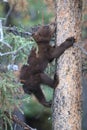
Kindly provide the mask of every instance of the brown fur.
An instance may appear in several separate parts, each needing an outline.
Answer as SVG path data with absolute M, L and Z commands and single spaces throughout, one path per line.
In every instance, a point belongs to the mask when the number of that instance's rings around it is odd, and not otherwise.
M 52 88 L 55 88 L 59 81 L 55 79 L 57 79 L 58 78 L 51 79 L 48 75 L 44 73 L 44 71 L 49 63 L 55 58 L 59 58 L 63 53 L 66 49 L 72 46 L 74 42 L 75 41 L 73 37 L 69 38 L 63 43 L 58 47 L 52 47 L 49 43 L 55 31 L 55 24 L 48 24 L 50 25 L 45 25 L 38 28 L 38 30 L 32 34 L 32 36 L 36 42 L 38 46 L 38 51 L 36 54 L 36 50 L 34 47 L 31 51 L 30 55 L 28 57 L 28 65 L 23 65 L 21 69 L 20 78 L 22 84 L 23 82 L 23 88 L 25 92 L 26 93 L 31 94 L 29 93 L 33 93 L 36 97 L 40 103 L 47 107 L 49 107 L 51 104 L 51 102 L 47 102 L 42 91 L 40 87 L 41 84 L 45 84 Z

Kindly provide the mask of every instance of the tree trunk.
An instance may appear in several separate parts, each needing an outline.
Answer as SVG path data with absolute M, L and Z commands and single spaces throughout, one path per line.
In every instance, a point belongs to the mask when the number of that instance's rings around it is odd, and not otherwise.
M 57 73 L 59 77 L 59 83 L 54 93 L 53 108 L 53 130 L 81 130 L 81 94 L 82 90 L 81 83 L 81 54 L 80 50 L 76 47 L 72 47 L 65 51 L 65 53 L 59 58 L 58 62 Z M 81 39 L 81 19 L 82 5 L 82 1 L 80 0 L 56 0 L 57 18 L 57 45 L 60 45 L 66 38 L 74 36 L 76 38 L 76 42 L 77 42 Z M 79 43 L 75 43 L 77 44 Z

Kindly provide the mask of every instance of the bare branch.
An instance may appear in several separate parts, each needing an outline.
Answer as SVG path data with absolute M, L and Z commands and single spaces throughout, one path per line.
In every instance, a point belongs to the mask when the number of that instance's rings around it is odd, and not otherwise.
M 6 16 L 5 25 L 7 25 L 8 20 L 11 13 L 13 9 L 11 6 Z
M 11 45 L 10 45 L 6 42 L 3 40 L 1 43 L 5 45 L 9 48 L 12 49 Z
M 0 42 L 4 44 L 11 49 L 13 48 L 9 45 L 9 44 L 4 41 L 3 31 L 2 24 L 2 19 L 0 19 Z
M 10 52 L 2 53 L 0 51 L 0 56 L 10 55 L 14 54 L 14 51 Z
M 3 41 L 3 33 L 2 24 L 2 20 L 0 20 L 0 42 Z
M 11 55 L 17 55 L 18 52 L 23 49 L 26 45 L 25 46 L 19 47 L 17 50 L 9 52 L 1 53 L 0 51 L 0 56 Z

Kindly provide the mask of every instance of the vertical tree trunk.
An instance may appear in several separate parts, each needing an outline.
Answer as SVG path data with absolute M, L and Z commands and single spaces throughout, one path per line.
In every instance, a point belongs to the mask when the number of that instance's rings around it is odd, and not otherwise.
M 71 47 L 70 49 L 66 50 L 64 54 L 62 55 L 58 61 L 58 68 L 57 73 L 59 77 L 59 83 L 56 89 L 54 94 L 53 109 L 53 130 L 81 130 L 81 89 L 81 54 L 79 49 L 75 47 Z M 61 44 L 66 38 L 73 36 L 76 38 L 77 42 L 81 39 L 81 19 L 82 5 L 82 1 L 80 0 L 56 0 L 57 16 L 57 45 Z

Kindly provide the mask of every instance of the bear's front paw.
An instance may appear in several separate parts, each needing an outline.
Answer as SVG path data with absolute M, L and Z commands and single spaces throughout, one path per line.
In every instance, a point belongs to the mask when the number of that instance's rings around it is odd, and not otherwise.
M 51 100 L 47 102 L 45 102 L 42 104 L 46 107 L 51 107 L 52 103 L 52 100 Z
M 67 42 L 71 42 L 74 43 L 75 42 L 75 38 L 74 37 L 70 37 L 66 39 Z

